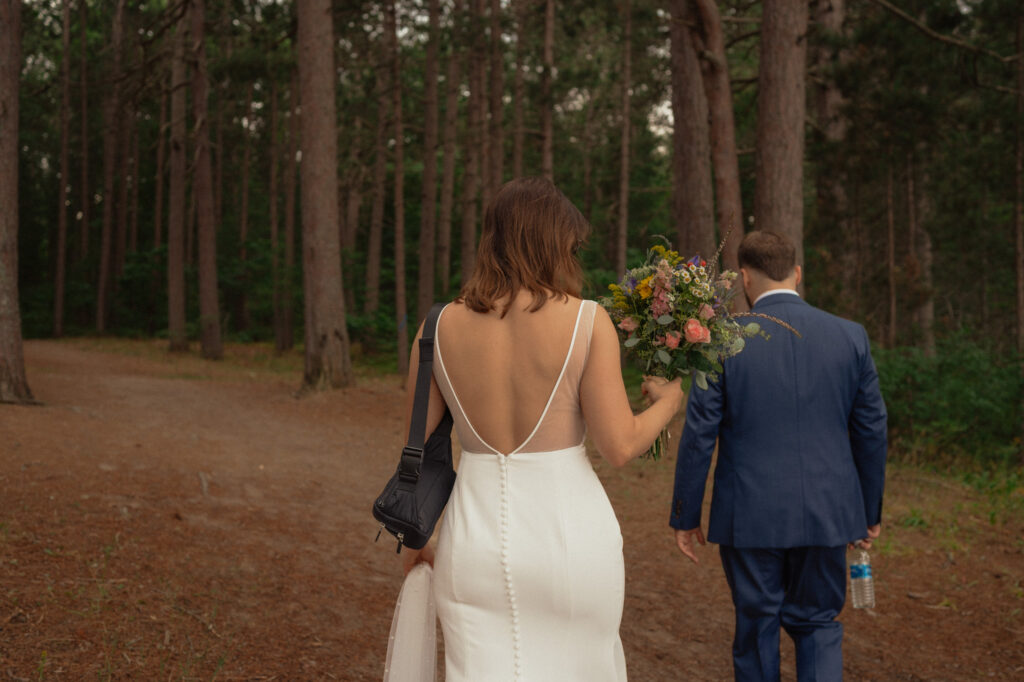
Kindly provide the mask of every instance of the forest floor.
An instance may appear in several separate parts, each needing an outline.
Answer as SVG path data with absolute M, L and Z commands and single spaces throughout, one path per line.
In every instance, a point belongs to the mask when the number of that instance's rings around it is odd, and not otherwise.
M 370 504 L 393 469 L 402 441 L 402 391 L 395 376 L 363 368 L 355 388 L 295 397 L 302 366 L 298 353 L 276 358 L 265 346 L 229 346 L 225 362 L 203 362 L 195 354 L 167 355 L 162 342 L 79 339 L 26 343 L 27 376 L 40 407 L 0 406 L 0 680 L 376 680 L 382 673 L 393 605 L 402 580 L 392 541 L 372 542 L 377 531 Z M 849 680 L 929 680 L 1024 679 L 1024 488 L 983 492 L 954 478 L 892 463 L 888 477 L 885 532 L 874 555 L 878 608 L 871 611 L 844 610 L 846 674 Z M 622 634 L 631 681 L 732 679 L 730 647 L 733 611 L 715 547 L 704 548 L 702 564 L 693 566 L 675 551 L 667 523 L 675 457 L 614 469 L 592 458 L 623 527 L 627 582 Z M 783 636 L 783 679 L 795 679 L 792 644 Z

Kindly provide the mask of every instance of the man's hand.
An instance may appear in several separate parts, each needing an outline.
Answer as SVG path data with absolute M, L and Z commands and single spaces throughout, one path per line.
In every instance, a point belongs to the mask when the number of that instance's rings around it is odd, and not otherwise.
M 706 544 L 705 538 L 699 526 L 697 528 L 686 530 L 675 530 L 675 537 L 676 545 L 680 552 L 691 560 L 695 564 L 700 563 L 695 551 L 695 543 L 702 545 Z
M 873 541 L 879 537 L 881 532 L 881 524 L 877 524 L 867 528 L 867 537 L 863 539 L 855 541 L 852 545 L 858 547 L 868 550 L 871 548 Z

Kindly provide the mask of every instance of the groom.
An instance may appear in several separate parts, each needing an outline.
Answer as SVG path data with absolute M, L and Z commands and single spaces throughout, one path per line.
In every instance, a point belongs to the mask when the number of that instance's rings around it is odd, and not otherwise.
M 770 231 L 748 233 L 739 247 L 739 263 L 745 291 L 754 311 L 783 320 L 800 332 L 800 337 L 771 321 L 759 320 L 772 338 L 752 338 L 742 353 L 727 360 L 718 382 L 691 392 L 679 449 L 670 521 L 679 550 L 696 563 L 695 543 L 704 544 L 701 515 L 705 484 L 717 441 L 719 446 L 707 539 L 720 545 L 720 556 L 736 610 L 733 652 L 735 680 L 778 680 L 780 624 L 795 642 L 798 680 L 842 680 L 842 625 L 835 620 L 846 602 L 845 553 L 847 543 L 862 539 L 867 547 L 879 535 L 887 443 L 886 412 L 865 328 L 808 305 L 795 290 L 802 276 L 791 241 Z

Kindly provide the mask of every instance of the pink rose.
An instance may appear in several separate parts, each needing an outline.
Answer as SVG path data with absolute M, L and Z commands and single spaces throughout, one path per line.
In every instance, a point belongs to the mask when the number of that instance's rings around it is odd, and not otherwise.
M 677 349 L 682 338 L 682 334 L 677 331 L 670 331 L 665 337 L 665 345 L 670 349 Z
M 626 317 L 618 324 L 618 328 L 622 329 L 624 331 L 629 332 L 633 332 L 638 328 L 639 324 L 631 317 Z
M 710 343 L 710 330 L 703 326 L 697 319 L 691 318 L 685 323 L 684 330 L 686 341 L 690 343 Z
M 707 320 L 711 319 L 715 314 L 714 309 L 709 305 L 703 303 L 699 311 L 699 315 L 702 319 Z

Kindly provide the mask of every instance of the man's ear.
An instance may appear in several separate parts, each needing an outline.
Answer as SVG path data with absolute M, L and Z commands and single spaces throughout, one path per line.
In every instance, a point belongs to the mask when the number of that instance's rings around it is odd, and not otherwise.
M 802 267 L 799 265 L 795 265 L 795 274 L 796 276 L 795 283 L 798 287 L 802 280 Z
M 750 291 L 750 275 L 748 269 L 740 267 L 740 270 L 744 291 Z

